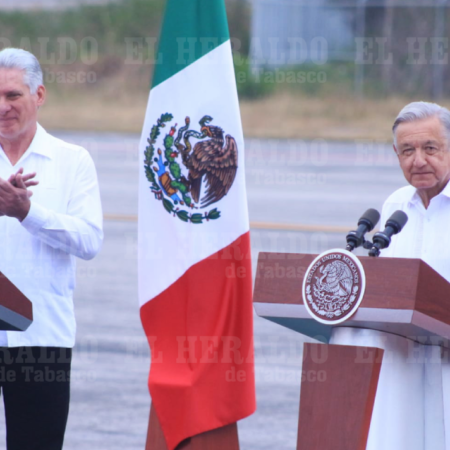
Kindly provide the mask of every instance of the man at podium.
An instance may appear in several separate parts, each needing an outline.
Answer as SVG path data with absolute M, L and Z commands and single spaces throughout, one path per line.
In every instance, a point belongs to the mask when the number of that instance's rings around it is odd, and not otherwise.
M 25 332 L 0 330 L 0 386 L 5 408 L 8 450 L 62 450 L 69 407 L 71 350 L 75 342 L 75 322 L 72 299 L 75 280 L 75 258 L 92 259 L 98 251 L 102 241 L 102 212 L 95 168 L 89 153 L 81 147 L 67 143 L 48 134 L 37 122 L 38 110 L 45 100 L 42 71 L 38 61 L 31 53 L 18 49 L 4 49 L 0 53 L 0 270 L 33 304 L 33 322 Z M 33 181 L 35 175 L 40 184 Z
M 333 332 L 331 343 L 347 345 L 364 345 L 381 348 L 385 350 L 368 439 L 367 450 L 450 450 L 450 365 L 447 357 L 442 356 L 440 346 L 422 345 L 402 337 L 380 331 L 346 328 L 336 328 Z M 396 191 L 388 198 L 383 206 L 381 224 L 385 223 L 394 211 L 401 210 L 407 214 L 408 221 L 401 233 L 393 236 L 391 246 L 382 252 L 382 256 L 409 258 L 420 258 L 450 282 L 450 111 L 436 104 L 423 102 L 415 102 L 407 105 L 400 112 L 393 125 L 394 148 L 404 175 L 409 185 Z

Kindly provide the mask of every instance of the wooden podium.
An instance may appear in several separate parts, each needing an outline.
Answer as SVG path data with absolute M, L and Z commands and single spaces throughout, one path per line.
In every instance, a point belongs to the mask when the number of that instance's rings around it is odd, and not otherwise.
M 24 296 L 20 290 L 0 272 L 0 330 L 21 331 L 25 331 L 33 321 L 32 303 L 28 298 Z
M 365 450 L 376 391 L 384 350 L 370 347 L 312 344 L 304 344 L 300 408 L 297 450 Z M 450 284 L 422 260 L 416 259 L 359 257 L 366 275 L 365 295 L 358 310 L 350 319 L 338 326 L 374 329 L 394 333 L 424 344 L 428 343 L 449 347 L 450 331 Z M 303 304 L 302 291 L 303 278 L 310 264 L 317 255 L 302 254 L 260 253 L 257 268 L 254 297 L 254 306 L 258 315 L 325 343 L 329 343 L 332 327 L 318 322 L 311 318 Z M 319 351 L 326 351 L 326 358 L 316 358 Z M 316 378 L 322 374 L 323 382 L 318 383 Z

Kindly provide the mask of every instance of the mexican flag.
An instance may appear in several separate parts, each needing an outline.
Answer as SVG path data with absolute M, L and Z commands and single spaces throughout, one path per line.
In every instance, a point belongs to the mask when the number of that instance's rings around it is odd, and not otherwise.
M 139 208 L 139 292 L 141 319 L 151 348 L 152 358 L 149 379 L 150 394 L 169 449 L 174 449 L 182 440 L 200 433 L 227 425 L 252 414 L 255 408 L 254 368 L 253 364 L 252 285 L 249 228 L 244 171 L 244 145 L 224 0 L 168 0 L 140 146 Z

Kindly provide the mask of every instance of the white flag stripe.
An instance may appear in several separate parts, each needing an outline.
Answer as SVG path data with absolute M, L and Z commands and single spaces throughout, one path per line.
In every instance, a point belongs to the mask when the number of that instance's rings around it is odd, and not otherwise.
M 249 229 L 248 214 L 246 201 L 244 159 L 244 146 L 237 94 L 229 95 L 236 92 L 230 41 L 227 41 L 183 70 L 156 87 L 151 92 L 139 149 L 141 162 L 139 178 L 139 300 L 141 306 L 165 290 L 181 276 L 193 265 L 229 245 Z M 178 207 L 193 212 L 204 212 L 217 208 L 221 214 L 220 219 L 205 221 L 201 224 L 185 223 L 165 210 L 161 201 L 156 199 L 150 188 L 150 184 L 145 175 L 143 160 L 148 138 L 152 127 L 163 113 L 170 113 L 175 117 L 162 129 L 154 148 L 163 150 L 163 139 L 173 125 L 178 124 L 177 130 L 184 125 L 185 116 L 189 116 L 191 120 L 190 129 L 200 131 L 199 120 L 207 114 L 213 118 L 210 125 L 219 126 L 224 130 L 224 135 L 230 134 L 236 141 L 238 149 L 238 169 L 234 183 L 227 195 L 221 200 L 208 206 L 203 210 L 191 210 L 186 205 Z

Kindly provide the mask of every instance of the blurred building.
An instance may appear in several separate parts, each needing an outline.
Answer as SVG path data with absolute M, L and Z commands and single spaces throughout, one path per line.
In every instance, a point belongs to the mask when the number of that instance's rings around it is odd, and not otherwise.
M 252 67 L 268 69 L 309 64 L 336 66 L 341 63 L 341 69 L 353 72 L 355 91 L 361 94 L 367 87 L 374 92 L 396 92 L 411 95 L 423 94 L 430 95 L 437 99 L 450 93 L 450 0 L 249 0 L 252 8 L 250 59 Z
M 0 0 L 0 10 L 19 10 L 42 9 L 62 9 L 80 5 L 81 4 L 104 4 L 109 2 L 112 0 Z
M 312 62 L 324 62 L 330 60 L 347 60 L 354 58 L 354 39 L 355 35 L 354 18 L 354 8 L 344 8 L 334 2 L 327 0 L 301 1 L 290 0 L 252 0 L 252 35 L 250 56 L 253 66 L 279 67 L 285 65 L 295 65 Z

